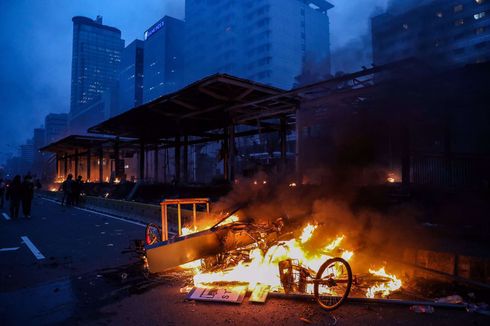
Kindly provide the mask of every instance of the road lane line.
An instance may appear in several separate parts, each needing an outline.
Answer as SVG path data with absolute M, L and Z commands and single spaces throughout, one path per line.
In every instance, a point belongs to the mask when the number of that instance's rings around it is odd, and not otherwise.
M 31 241 L 27 236 L 21 236 L 21 238 L 23 241 L 31 251 L 35 257 L 39 260 L 45 259 L 45 257 Z
M 146 227 L 146 224 L 122 218 L 107 214 L 92 210 L 78 207 L 71 206 L 71 208 L 72 208 L 90 213 L 97 214 L 103 216 L 121 221 L 140 226 L 145 227 Z M 61 205 L 62 204 L 54 200 L 42 197 L 39 197 L 42 199 L 51 202 Z
M 7 220 L 10 220 L 11 219 L 9 215 L 6 213 L 2 213 L 3 217 Z
M 9 248 L 0 248 L 0 252 L 7 251 L 14 251 L 19 249 L 19 247 L 11 247 Z

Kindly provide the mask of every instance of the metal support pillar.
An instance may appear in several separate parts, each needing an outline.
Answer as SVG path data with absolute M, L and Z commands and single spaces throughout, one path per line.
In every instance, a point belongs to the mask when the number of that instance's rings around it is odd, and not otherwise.
M 91 153 L 90 149 L 87 149 L 86 166 L 86 181 L 88 182 L 90 180 L 91 176 Z
M 183 175 L 184 183 L 188 183 L 188 137 L 186 134 L 184 137 L 183 157 Z
M 58 153 L 57 153 L 55 157 L 55 163 L 56 175 L 55 173 L 56 179 L 59 179 L 61 174 L 60 167 L 60 157 Z
M 283 170 L 286 166 L 287 160 L 287 123 L 286 118 L 287 117 L 283 116 L 280 119 L 280 143 L 281 163 Z
M 229 142 L 228 128 L 224 128 L 224 138 L 222 151 L 223 167 L 223 171 L 224 179 L 229 182 Z
M 119 137 L 116 137 L 114 144 L 113 151 L 114 149 L 114 166 L 115 174 L 114 174 L 116 178 L 120 178 L 123 176 L 119 174 L 120 170 L 120 168 L 119 170 L 120 164 L 119 141 Z
M 451 114 L 450 109 L 447 108 L 451 106 L 447 106 L 444 112 L 444 129 L 443 133 L 444 133 L 443 137 L 444 151 L 444 160 L 445 172 L 442 173 L 445 175 L 445 181 L 449 187 L 453 185 L 452 159 L 452 143 L 451 120 Z
M 154 177 L 155 183 L 157 183 L 159 178 L 159 160 L 158 156 L 159 152 L 158 147 L 158 143 L 155 147 L 154 152 Z
M 401 153 L 402 179 L 402 185 L 407 189 L 410 184 L 410 132 L 407 120 L 404 121 L 401 129 L 402 135 L 401 139 L 402 145 Z
M 67 153 L 65 153 L 64 158 L 64 176 L 65 180 L 68 174 L 68 158 Z
M 74 174 L 74 179 L 78 178 L 79 162 L 79 153 L 77 148 L 75 151 L 75 164 L 74 173 L 75 175 Z
M 180 136 L 176 136 L 178 137 L 175 137 L 175 183 L 178 184 L 180 183 L 181 170 L 180 153 L 180 146 L 181 148 L 180 140 Z
M 99 182 L 102 183 L 104 182 L 103 175 L 103 148 L 100 148 L 99 151 Z
M 233 125 L 229 127 L 228 135 L 229 145 L 228 143 L 229 163 L 229 167 L 228 174 L 229 172 L 228 181 L 233 182 L 235 178 L 235 132 L 234 127 Z
M 141 142 L 140 144 L 139 159 L 139 178 L 138 176 L 139 181 L 143 181 L 145 177 L 145 146 L 144 142 Z

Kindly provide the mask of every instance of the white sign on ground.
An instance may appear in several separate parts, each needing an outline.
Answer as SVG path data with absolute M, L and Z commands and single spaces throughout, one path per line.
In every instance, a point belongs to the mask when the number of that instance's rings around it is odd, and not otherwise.
M 206 288 L 196 287 L 191 290 L 188 295 L 186 299 L 201 301 L 208 301 L 230 303 L 241 303 L 245 297 L 247 286 L 237 286 L 229 287 L 217 286 Z

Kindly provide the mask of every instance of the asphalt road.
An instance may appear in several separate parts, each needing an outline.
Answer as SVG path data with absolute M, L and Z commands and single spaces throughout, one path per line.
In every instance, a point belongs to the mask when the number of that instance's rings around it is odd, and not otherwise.
M 141 261 L 131 249 L 134 240 L 143 238 L 144 227 L 131 221 L 118 220 L 106 215 L 73 208 L 65 208 L 54 202 L 35 198 L 32 219 L 8 220 L 0 213 L 0 325 L 38 325 L 43 324 L 92 325 L 303 325 L 307 324 L 332 325 L 490 325 L 490 317 L 460 311 L 437 309 L 433 314 L 414 314 L 407 306 L 369 305 L 348 303 L 332 313 L 324 312 L 316 303 L 272 298 L 262 305 L 248 303 L 248 298 L 240 305 L 188 302 L 179 290 L 186 284 L 184 278 L 177 274 L 163 278 L 149 278 L 142 272 Z
M 47 324 L 64 321 L 75 314 L 81 300 L 78 292 L 86 292 L 82 288 L 95 287 L 93 279 L 102 279 L 100 272 L 108 268 L 134 263 L 136 259 L 134 255 L 121 253 L 130 247 L 132 239 L 143 239 L 144 227 L 133 223 L 115 219 L 108 216 L 79 209 L 62 207 L 57 203 L 38 198 L 33 203 L 31 219 L 22 218 L 11 219 L 6 206 L 0 215 L 0 324 Z

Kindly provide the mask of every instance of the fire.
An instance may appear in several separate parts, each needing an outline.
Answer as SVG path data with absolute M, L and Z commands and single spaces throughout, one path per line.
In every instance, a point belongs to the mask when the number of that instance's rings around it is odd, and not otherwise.
M 311 239 L 312 236 L 314 231 L 317 227 L 317 225 L 312 225 L 308 224 L 303 230 L 301 235 L 300 238 L 301 243 L 304 243 Z
M 259 284 L 271 286 L 270 291 L 283 291 L 278 267 L 280 262 L 290 259 L 297 262 L 301 266 L 311 271 L 313 277 L 323 263 L 332 257 L 339 256 L 347 261 L 351 261 L 355 253 L 340 247 L 346 238 L 343 234 L 337 236 L 319 250 L 313 253 L 305 248 L 307 243 L 312 240 L 318 228 L 317 224 L 308 224 L 302 230 L 299 236 L 290 240 L 280 242 L 270 247 L 265 251 L 256 246 L 250 250 L 248 259 L 243 259 L 237 264 L 230 267 L 224 267 L 219 270 L 211 272 L 203 272 L 201 259 L 181 266 L 182 268 L 191 269 L 194 274 L 193 280 L 194 286 L 205 287 L 217 283 L 227 283 L 231 286 L 247 284 L 250 292 Z M 394 275 L 386 273 L 384 266 L 378 270 L 368 270 L 371 274 L 382 278 L 376 284 L 368 289 L 365 295 L 369 298 L 373 298 L 378 294 L 385 296 L 402 287 L 402 282 Z M 182 235 L 187 235 L 199 231 L 198 229 L 185 227 L 182 231 Z M 238 216 L 232 215 L 229 219 L 222 222 L 227 224 L 238 220 Z M 306 293 L 313 294 L 313 284 L 307 284 Z
M 249 290 L 253 290 L 257 283 L 271 286 L 271 291 L 281 290 L 281 284 L 278 266 L 279 262 L 288 259 L 296 260 L 301 265 L 316 272 L 326 260 L 335 256 L 329 252 L 340 249 L 345 257 L 352 258 L 353 252 L 341 250 L 338 246 L 341 241 L 338 236 L 319 253 L 311 254 L 304 249 L 303 245 L 312 238 L 317 226 L 309 223 L 302 231 L 300 237 L 279 243 L 270 247 L 265 253 L 259 248 L 252 249 L 249 254 L 250 259 L 246 261 L 242 261 L 232 268 L 222 270 L 215 272 L 204 273 L 197 269 L 194 278 L 194 286 L 205 286 L 209 284 L 218 282 L 241 283 L 248 283 Z M 306 291 L 312 294 L 312 287 Z
M 188 235 L 204 230 L 208 229 L 213 225 L 206 225 L 198 228 L 197 226 L 191 227 L 182 227 L 181 232 L 181 236 L 184 236 Z M 224 225 L 232 223 L 239 221 L 239 217 L 236 215 L 231 215 L 225 220 L 220 223 L 220 225 Z
M 401 288 L 402 284 L 401 280 L 396 277 L 395 275 L 386 273 L 384 266 L 378 270 L 368 269 L 371 274 L 385 278 L 389 280 L 388 282 L 378 283 L 368 289 L 366 293 L 366 297 L 370 298 L 374 298 L 376 294 L 380 293 L 384 297 L 388 296 L 392 292 Z

